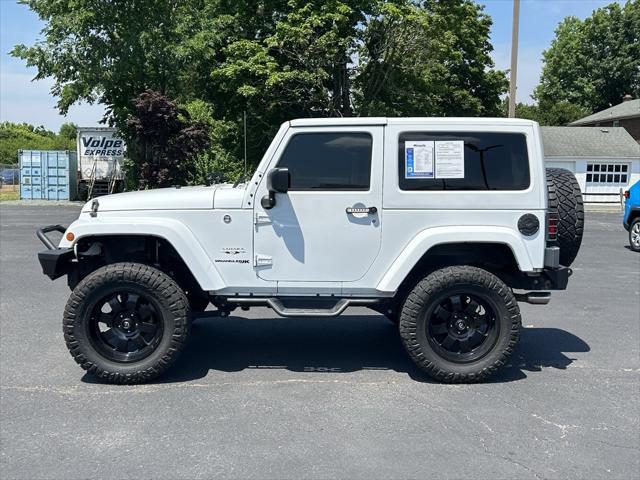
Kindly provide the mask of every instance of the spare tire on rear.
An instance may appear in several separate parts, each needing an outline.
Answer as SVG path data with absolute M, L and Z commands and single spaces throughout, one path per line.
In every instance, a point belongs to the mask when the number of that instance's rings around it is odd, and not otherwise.
M 546 172 L 548 192 L 548 208 L 550 213 L 556 213 L 558 217 L 558 228 L 556 245 L 560 248 L 560 265 L 569 266 L 573 263 L 579 251 L 583 235 L 584 219 L 584 212 L 583 201 L 579 185 L 575 177 L 570 171 L 559 168 L 547 168 Z

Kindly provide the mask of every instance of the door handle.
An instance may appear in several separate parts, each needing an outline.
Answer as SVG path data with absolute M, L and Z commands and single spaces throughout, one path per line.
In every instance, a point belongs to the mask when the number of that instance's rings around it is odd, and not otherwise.
M 377 213 L 377 209 L 374 205 L 374 207 L 347 207 L 346 209 L 346 213 L 349 214 L 365 213 L 368 214 L 375 214 Z

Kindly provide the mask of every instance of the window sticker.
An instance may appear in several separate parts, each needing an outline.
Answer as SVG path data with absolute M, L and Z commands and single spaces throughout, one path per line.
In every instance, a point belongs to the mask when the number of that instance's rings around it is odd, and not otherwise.
M 405 144 L 405 178 L 409 179 L 414 178 L 434 178 L 434 141 L 407 141 Z
M 442 179 L 464 179 L 464 141 L 458 140 L 450 141 L 435 141 L 435 157 L 436 161 L 435 178 Z

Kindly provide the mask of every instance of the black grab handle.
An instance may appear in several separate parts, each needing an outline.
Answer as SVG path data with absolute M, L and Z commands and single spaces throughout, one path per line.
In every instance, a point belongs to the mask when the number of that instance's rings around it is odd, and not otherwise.
M 56 250 L 57 248 L 45 234 L 53 231 L 57 231 L 63 234 L 66 230 L 66 227 L 59 225 L 51 225 L 41 228 L 36 231 L 36 235 L 45 246 L 50 250 Z
M 374 205 L 374 207 L 347 207 L 346 209 L 346 213 L 348 214 L 363 213 L 371 214 L 375 214 L 377 213 L 377 209 Z

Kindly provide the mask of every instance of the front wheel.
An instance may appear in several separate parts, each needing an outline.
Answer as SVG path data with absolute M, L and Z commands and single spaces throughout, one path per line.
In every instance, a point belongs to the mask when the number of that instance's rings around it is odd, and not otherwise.
M 472 266 L 453 266 L 433 272 L 417 284 L 404 302 L 400 318 L 400 333 L 404 346 L 418 367 L 437 380 L 449 383 L 466 383 L 482 381 L 497 371 L 513 352 L 519 338 L 521 319 L 517 302 L 510 288 L 490 272 Z
M 184 293 L 172 279 L 161 271 L 146 265 L 133 263 L 117 263 L 100 268 L 83 279 L 73 291 L 65 309 L 63 327 L 67 347 L 75 360 L 82 368 L 111 383 L 140 383 L 154 379 L 174 363 L 187 340 L 190 329 L 188 301 Z
M 640 252 L 640 217 L 634 220 L 631 224 L 629 228 L 629 241 L 631 250 L 636 252 Z

